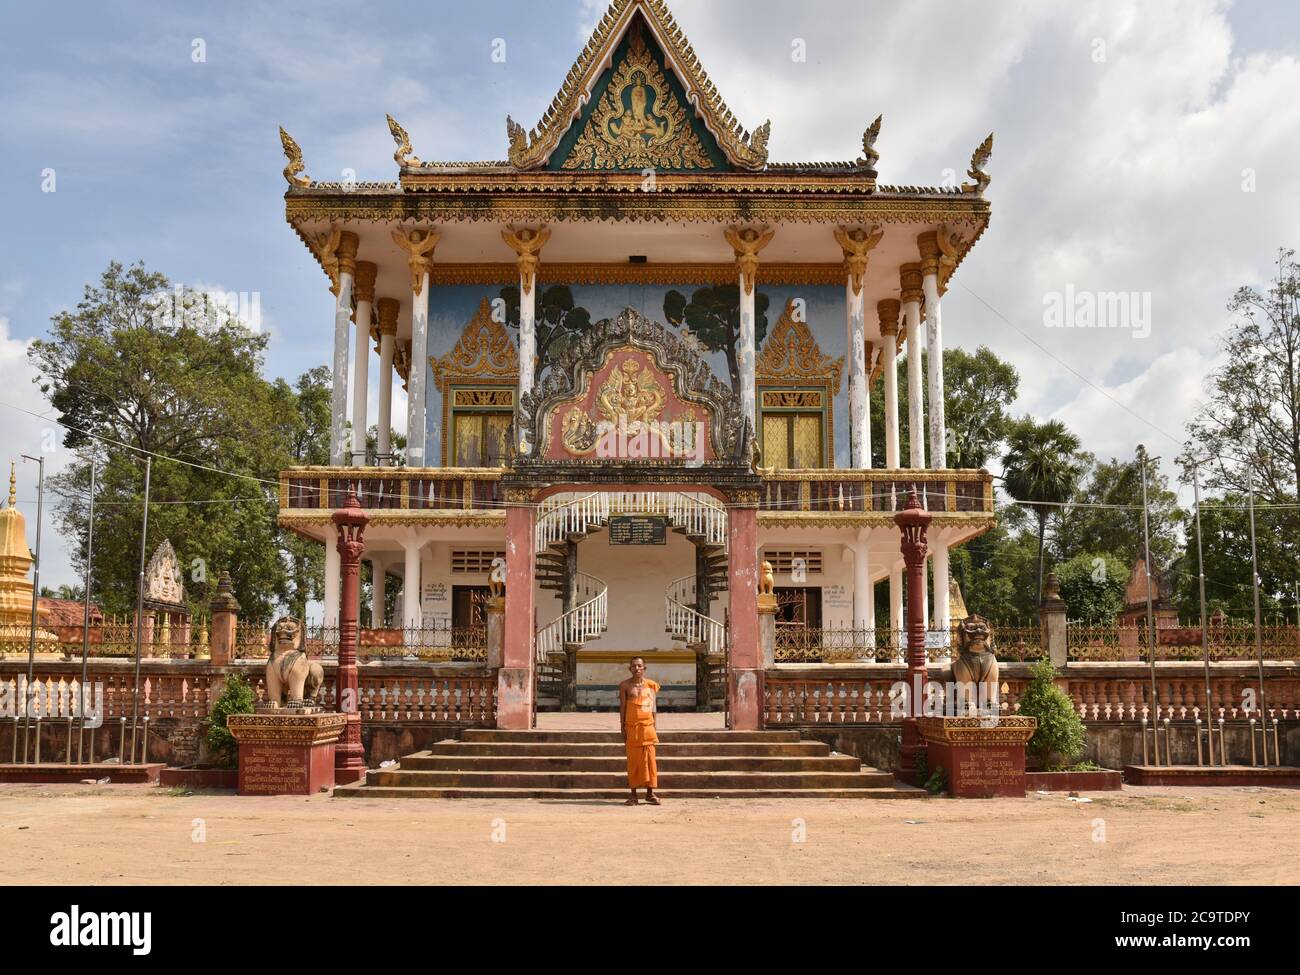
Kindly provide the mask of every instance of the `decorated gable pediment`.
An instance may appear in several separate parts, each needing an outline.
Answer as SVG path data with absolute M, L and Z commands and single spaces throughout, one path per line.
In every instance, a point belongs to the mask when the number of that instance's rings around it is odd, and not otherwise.
M 511 165 L 523 169 L 684 172 L 763 168 L 767 160 L 768 122 L 751 133 L 745 130 L 725 106 L 663 0 L 613 0 L 539 125 L 531 132 L 507 118 Z
M 493 319 L 489 300 L 484 298 L 475 314 L 466 325 L 454 347 L 444 356 L 430 360 L 435 383 L 445 391 L 446 384 L 457 381 L 479 381 L 487 379 L 512 379 L 518 376 L 518 358 L 516 346 L 503 324 Z
M 787 305 L 776 325 L 767 337 L 756 364 L 756 378 L 759 383 L 784 384 L 825 383 L 834 395 L 839 393 L 844 362 L 843 357 L 833 359 L 823 353 L 803 317 L 796 314 L 796 306 L 793 300 Z
M 516 465 L 656 462 L 670 464 L 746 463 L 747 446 L 738 396 L 711 372 L 706 362 L 671 330 L 628 307 L 616 317 L 597 322 L 556 360 L 539 385 L 520 399 L 519 426 L 525 443 L 537 445 L 516 458 Z
M 147 565 L 145 572 L 144 598 L 147 603 L 171 606 L 180 606 L 184 604 L 185 593 L 179 561 L 169 539 L 165 539 L 155 551 Z

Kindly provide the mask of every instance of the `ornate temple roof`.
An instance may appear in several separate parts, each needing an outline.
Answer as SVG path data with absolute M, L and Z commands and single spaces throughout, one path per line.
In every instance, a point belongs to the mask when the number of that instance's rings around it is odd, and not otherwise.
M 630 198 L 643 195 L 645 172 L 654 172 L 656 195 L 675 219 L 690 206 L 664 198 L 700 194 L 872 198 L 881 202 L 937 202 L 945 219 L 957 211 L 983 216 L 988 212 L 982 193 L 989 180 L 982 169 L 991 151 L 991 135 L 971 157 L 970 182 L 950 187 L 876 186 L 877 141 L 883 120 L 876 118 L 861 135 L 862 156 L 847 161 L 773 162 L 768 159 L 769 120 L 748 131 L 728 107 L 663 0 L 613 0 L 536 125 L 527 130 L 512 118 L 506 117 L 506 159 L 491 161 L 424 161 L 415 154 L 409 135 L 396 119 L 388 117 L 399 173 L 397 182 L 317 182 L 306 176 L 301 148 L 282 128 L 290 220 L 316 217 L 334 219 L 351 206 L 362 219 L 423 219 L 426 204 L 399 201 L 413 193 L 458 197 L 496 195 L 620 197 L 618 214 L 590 214 L 597 218 L 640 218 Z M 508 219 L 565 218 L 545 204 L 499 215 Z M 480 220 L 479 210 L 495 208 L 457 202 L 445 217 Z M 844 207 L 836 205 L 804 219 L 845 220 Z

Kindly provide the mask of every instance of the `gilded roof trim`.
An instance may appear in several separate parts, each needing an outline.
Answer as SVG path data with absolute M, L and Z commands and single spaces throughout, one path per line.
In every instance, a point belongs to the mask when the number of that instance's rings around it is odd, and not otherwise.
M 535 169 L 545 164 L 586 103 L 608 60 L 637 13 L 641 14 L 663 52 L 667 63 L 680 80 L 689 102 L 732 164 L 743 169 L 761 169 L 766 163 L 770 120 L 751 132 L 746 131 L 723 101 L 663 0 L 613 0 L 535 128 L 528 132 L 508 116 L 509 160 L 517 169 Z

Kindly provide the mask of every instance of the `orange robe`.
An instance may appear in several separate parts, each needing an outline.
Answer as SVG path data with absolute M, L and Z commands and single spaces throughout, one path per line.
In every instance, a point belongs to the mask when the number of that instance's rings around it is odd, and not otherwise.
M 627 695 L 625 709 L 626 751 L 629 788 L 657 788 L 656 746 L 658 742 L 655 726 L 655 701 L 661 685 L 646 679 L 639 697 Z

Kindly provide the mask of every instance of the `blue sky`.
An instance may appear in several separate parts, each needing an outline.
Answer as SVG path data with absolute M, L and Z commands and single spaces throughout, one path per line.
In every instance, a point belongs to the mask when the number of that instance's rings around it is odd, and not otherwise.
M 948 344 L 987 344 L 1022 370 L 1021 409 L 1066 420 L 1098 454 L 1128 457 L 1139 440 L 1170 458 L 1215 358 L 1232 288 L 1265 278 L 1277 245 L 1295 245 L 1300 219 L 1300 4 L 1203 0 L 956 4 L 935 2 L 679 0 L 671 8 L 732 109 L 750 125 L 771 117 L 773 160 L 853 158 L 864 126 L 883 111 L 882 182 L 934 184 L 951 168 L 962 174 L 974 145 L 993 129 L 993 223 L 944 300 Z M 332 306 L 324 278 L 283 220 L 280 123 L 302 144 L 311 176 L 334 180 L 349 167 L 362 179 L 392 179 L 394 171 L 386 111 L 404 123 L 423 159 L 503 159 L 506 113 L 531 127 L 554 93 L 605 4 L 484 0 L 477 3 L 6 3 L 0 13 L 0 211 L 5 216 L 0 253 L 0 457 L 39 451 L 48 425 L 9 408 L 44 409 L 22 352 L 57 310 L 73 305 L 110 260 L 140 260 L 181 283 L 260 293 L 264 324 L 272 333 L 267 372 L 291 377 L 327 359 Z M 1151 337 L 1044 329 L 1043 295 L 1067 286 L 1150 291 L 1155 317 Z M 60 545 L 48 556 L 43 583 L 72 582 Z M 807 63 L 789 58 L 794 38 L 807 41 Z M 490 58 L 497 37 L 508 45 L 504 64 Z M 46 169 L 55 171 L 56 192 L 41 192 Z M 1242 192 L 1244 171 L 1254 172 L 1255 190 Z M 194 61 L 195 39 L 203 41 L 205 61 Z

